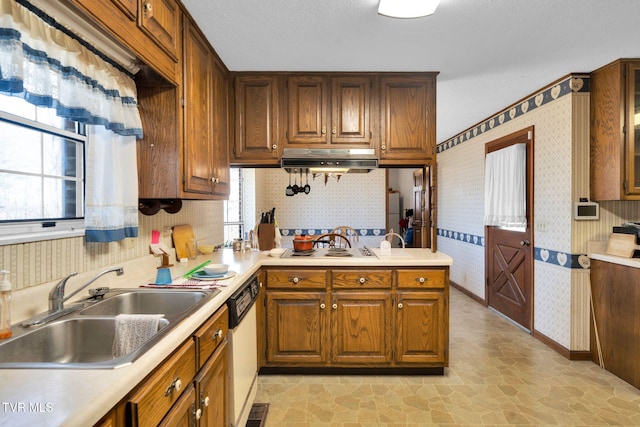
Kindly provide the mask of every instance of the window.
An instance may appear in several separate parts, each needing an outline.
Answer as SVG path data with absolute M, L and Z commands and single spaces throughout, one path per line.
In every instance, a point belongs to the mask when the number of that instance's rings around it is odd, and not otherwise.
M 230 168 L 230 192 L 229 199 L 224 202 L 224 240 L 227 247 L 231 246 L 234 239 L 240 238 L 244 238 L 243 198 L 243 174 L 241 168 Z
M 53 109 L 37 107 L 19 98 L 0 95 L 1 110 L 0 115 L 0 186 L 3 190 L 0 200 L 0 244 L 14 243 L 83 235 L 84 195 L 84 146 L 85 138 L 79 123 L 58 117 Z

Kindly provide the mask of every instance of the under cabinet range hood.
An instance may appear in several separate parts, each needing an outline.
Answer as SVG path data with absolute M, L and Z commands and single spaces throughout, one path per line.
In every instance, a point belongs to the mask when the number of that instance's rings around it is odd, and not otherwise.
M 280 166 L 289 172 L 332 173 L 367 173 L 374 169 L 378 168 L 378 160 L 373 149 L 324 149 L 284 148 Z

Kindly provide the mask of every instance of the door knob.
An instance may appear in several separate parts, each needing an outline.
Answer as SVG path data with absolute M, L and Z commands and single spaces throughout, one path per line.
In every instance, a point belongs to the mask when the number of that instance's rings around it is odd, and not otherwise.
M 523 246 L 528 246 L 526 247 L 530 246 L 530 241 L 528 240 L 522 240 L 521 242 L 520 240 L 520 245 Z

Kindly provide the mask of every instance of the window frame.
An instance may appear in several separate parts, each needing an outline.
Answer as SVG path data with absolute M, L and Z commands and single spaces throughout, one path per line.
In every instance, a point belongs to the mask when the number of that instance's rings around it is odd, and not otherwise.
M 81 189 L 77 193 L 78 202 L 82 207 L 82 216 L 67 219 L 63 218 L 55 218 L 0 221 L 0 245 L 34 242 L 64 238 L 84 236 L 85 232 L 84 224 L 85 194 L 85 147 L 87 138 L 82 124 L 76 122 L 79 134 L 16 115 L 6 111 L 0 111 L 0 120 L 9 123 L 45 133 L 72 140 L 80 144 L 78 147 L 77 170 L 81 171 L 82 175 L 74 180 L 80 182 Z

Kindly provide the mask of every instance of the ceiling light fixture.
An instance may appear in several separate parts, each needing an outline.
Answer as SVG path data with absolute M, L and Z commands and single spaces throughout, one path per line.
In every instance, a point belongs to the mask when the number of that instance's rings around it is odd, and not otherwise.
M 434 13 L 439 4 L 440 0 L 380 0 L 379 3 L 378 13 L 385 16 L 397 18 L 415 18 L 427 16 Z

